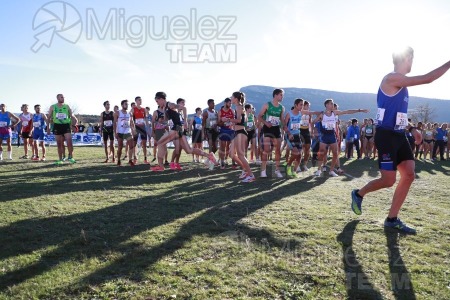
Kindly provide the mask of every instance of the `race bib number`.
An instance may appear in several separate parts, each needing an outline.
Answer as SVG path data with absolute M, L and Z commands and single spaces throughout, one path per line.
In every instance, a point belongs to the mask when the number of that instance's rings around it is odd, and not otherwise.
M 298 123 L 292 123 L 291 126 L 291 130 L 299 130 L 300 129 L 300 125 L 302 124 Z
M 136 119 L 135 122 L 137 125 L 144 125 L 145 124 L 145 120 L 142 118 L 138 119 Z
M 381 124 L 384 119 L 385 109 L 381 108 L 378 108 L 376 118 L 377 122 L 378 120 L 378 125 L 382 125 Z
M 272 126 L 279 126 L 280 124 L 280 118 L 278 117 L 272 116 L 268 116 L 267 121 L 268 122 L 272 124 Z
M 130 124 L 128 120 L 122 120 L 121 123 L 121 127 L 124 128 L 130 128 Z
M 329 122 L 326 122 L 322 123 L 322 124 L 326 131 L 327 130 L 334 130 L 335 128 L 336 123 L 333 121 Z
M 202 129 L 202 125 L 200 124 L 196 124 L 195 127 L 196 130 L 201 130 Z
M 63 113 L 57 113 L 56 116 L 58 120 L 63 120 L 67 119 L 67 114 Z
M 34 122 L 33 125 L 35 127 L 40 127 L 41 126 L 41 122 Z
M 427 136 L 432 136 L 432 132 L 430 131 L 426 131 L 425 134 Z
M 173 125 L 174 125 L 172 120 L 168 120 L 168 123 L 169 127 L 173 127 Z
M 396 124 L 395 129 L 397 130 L 401 130 L 405 129 L 408 124 L 408 118 L 406 113 L 402 113 L 398 112 L 397 115 L 396 120 Z
M 105 120 L 104 122 L 104 126 L 107 127 L 111 127 L 113 125 L 112 120 Z
M 22 126 L 25 126 L 23 127 L 28 126 L 29 122 L 27 121 L 22 121 Z
M 252 128 L 254 125 L 254 123 L 252 122 L 247 122 L 247 126 L 248 128 Z
M 0 126 L 1 128 L 6 127 L 7 127 L 7 122 L 0 122 Z
M 373 129 L 372 128 L 368 128 L 367 130 L 366 128 L 366 134 L 370 134 L 369 135 L 373 133 Z
M 158 123 L 160 122 L 156 123 L 155 124 L 155 129 L 159 130 L 164 129 L 165 129 L 165 125 L 162 123 Z
M 301 126 L 304 127 L 308 127 L 309 125 L 309 121 L 307 119 L 303 119 L 302 121 L 301 119 Z
M 354 136 L 355 141 L 357 138 L 358 140 L 358 135 L 356 133 Z
M 217 121 L 215 120 L 210 120 L 209 123 L 211 127 L 215 126 L 217 123 Z

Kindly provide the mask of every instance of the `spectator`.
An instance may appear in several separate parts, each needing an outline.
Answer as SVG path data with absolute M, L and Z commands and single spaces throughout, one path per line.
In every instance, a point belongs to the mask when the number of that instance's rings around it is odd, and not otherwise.
M 353 146 L 357 147 L 356 148 L 357 154 L 358 159 L 361 159 L 360 145 L 359 140 L 360 142 L 360 129 L 358 125 L 358 120 L 356 119 L 352 119 L 352 124 L 348 129 L 346 137 L 347 145 L 349 146 L 347 150 L 347 158 L 351 158 L 350 157 L 353 151 Z

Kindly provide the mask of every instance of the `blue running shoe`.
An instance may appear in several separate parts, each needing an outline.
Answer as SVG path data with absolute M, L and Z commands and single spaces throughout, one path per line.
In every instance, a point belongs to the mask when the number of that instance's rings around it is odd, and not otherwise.
M 413 228 L 409 227 L 405 224 L 398 218 L 397 219 L 395 222 L 389 222 L 386 220 L 385 219 L 384 226 L 387 227 L 397 229 L 402 232 L 405 233 L 412 234 L 416 234 L 416 230 Z
M 362 213 L 361 205 L 362 205 L 363 198 L 359 197 L 356 193 L 360 190 L 353 190 L 351 193 L 352 200 L 351 207 L 354 213 L 358 215 L 361 215 Z

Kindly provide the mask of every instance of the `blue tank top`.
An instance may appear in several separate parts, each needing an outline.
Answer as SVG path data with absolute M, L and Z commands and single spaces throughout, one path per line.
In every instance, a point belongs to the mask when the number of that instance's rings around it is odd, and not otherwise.
M 377 97 L 377 101 L 378 109 L 376 118 L 377 128 L 389 130 L 397 132 L 404 132 L 408 123 L 407 111 L 408 109 L 409 95 L 408 91 L 406 87 L 401 88 L 395 95 L 391 96 L 386 95 L 381 89 L 381 86 L 378 91 Z
M 194 130 L 201 130 L 202 128 L 202 118 L 196 115 L 194 118 L 193 127 L 194 125 Z
M 45 121 L 41 114 L 34 114 L 33 117 L 33 125 L 36 131 L 37 130 L 43 130 L 45 127 Z
M 443 128 L 437 128 L 436 131 L 437 132 L 436 136 L 436 140 L 442 141 L 443 139 L 444 141 L 444 136 L 448 135 L 447 134 L 447 131 L 442 129 Z
M 5 128 L 10 126 L 11 124 L 11 120 L 10 120 L 8 112 L 2 113 L 0 111 L 0 125 L 1 123 L 0 127 L 5 127 Z
M 291 134 L 294 135 L 299 135 L 300 133 L 300 128 L 301 126 L 302 116 L 300 112 L 298 115 L 295 115 L 291 112 L 293 111 L 289 111 L 290 118 L 288 124 L 288 128 Z

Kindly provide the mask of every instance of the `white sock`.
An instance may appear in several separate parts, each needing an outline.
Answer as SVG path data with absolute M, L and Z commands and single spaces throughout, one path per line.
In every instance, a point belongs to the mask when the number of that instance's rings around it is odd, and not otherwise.
M 8 155 L 9 159 L 12 159 L 12 155 L 11 151 L 8 151 Z
M 3 151 L 0 151 L 0 160 L 4 158 L 2 157 Z

